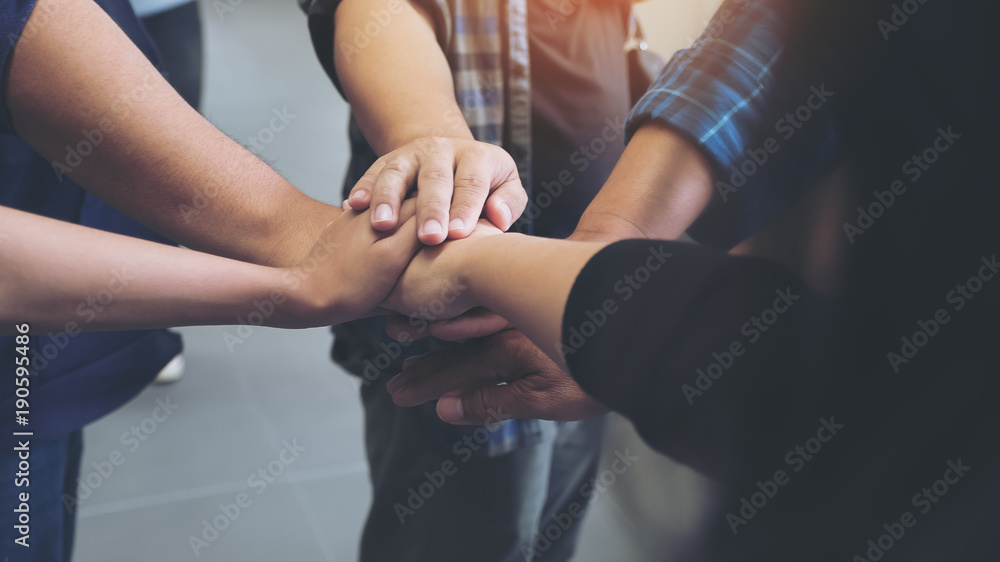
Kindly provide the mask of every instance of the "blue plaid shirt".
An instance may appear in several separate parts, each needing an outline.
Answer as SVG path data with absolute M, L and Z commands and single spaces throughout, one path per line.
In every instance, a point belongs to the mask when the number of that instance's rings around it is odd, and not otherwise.
M 845 91 L 865 53 L 851 44 L 861 37 L 870 37 L 877 17 L 867 15 L 886 2 L 771 0 L 727 0 L 692 47 L 677 52 L 645 96 L 634 106 L 626 126 L 627 139 L 643 124 L 652 121 L 670 126 L 700 147 L 716 171 L 716 200 L 689 231 L 701 243 L 726 248 L 733 246 L 782 213 L 819 180 L 830 173 L 844 155 L 844 116 L 852 103 Z

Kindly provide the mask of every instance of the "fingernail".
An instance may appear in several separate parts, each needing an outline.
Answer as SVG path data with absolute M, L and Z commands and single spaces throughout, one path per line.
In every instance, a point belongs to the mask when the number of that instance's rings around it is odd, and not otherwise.
M 506 203 L 501 203 L 501 210 L 505 218 L 507 229 L 512 223 L 513 219 L 513 215 L 511 207 Z
M 351 197 L 351 199 L 358 200 L 363 199 L 366 195 L 367 197 L 367 192 L 364 190 L 357 190 Z
M 437 408 L 440 419 L 447 422 L 459 421 L 463 419 L 464 415 L 464 410 L 462 404 L 461 399 L 457 397 L 444 397 L 439 400 Z
M 422 234 L 427 235 L 439 234 L 443 231 L 441 223 L 434 219 L 432 219 L 425 222 L 423 227 Z
M 388 204 L 380 204 L 376 209 L 375 214 L 375 218 L 376 222 L 381 222 L 391 220 L 393 214 L 392 209 Z
M 420 356 L 413 356 L 406 358 L 403 362 L 402 366 L 404 370 L 409 368 L 418 361 Z M 398 377 L 400 375 L 397 375 L 397 379 Z
M 449 226 L 449 231 L 460 231 L 464 229 L 464 221 L 459 218 L 455 218 L 450 221 Z

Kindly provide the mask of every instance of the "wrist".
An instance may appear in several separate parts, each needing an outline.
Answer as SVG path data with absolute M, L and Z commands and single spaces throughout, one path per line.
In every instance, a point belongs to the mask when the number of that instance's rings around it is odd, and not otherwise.
M 339 299 L 334 295 L 329 294 L 328 288 L 316 286 L 315 278 L 301 264 L 292 267 L 268 268 L 262 290 L 258 293 L 262 296 L 254 303 L 254 307 L 265 317 L 265 324 L 273 327 L 286 328 L 305 328 L 333 324 Z M 268 311 L 272 311 L 273 318 L 267 318 Z
M 438 143 L 444 140 L 475 141 L 470 129 L 465 125 L 461 127 L 451 127 L 443 128 L 439 126 L 430 126 L 418 127 L 395 134 L 387 144 L 391 147 L 387 152 L 397 149 L 409 144 L 418 144 L 424 152 L 432 152 Z
M 611 241 L 627 238 L 675 239 L 681 236 L 712 200 L 713 191 L 711 167 L 699 148 L 671 128 L 655 123 L 647 123 L 636 132 L 606 183 L 583 214 L 573 238 L 580 240 Z
M 271 255 L 265 264 L 280 267 L 289 267 L 299 263 L 307 257 L 328 225 L 335 220 L 344 212 L 342 208 L 317 201 L 302 195 L 302 204 L 294 208 L 281 210 L 282 215 L 281 222 L 285 225 L 275 235 L 272 241 Z
M 196 320 L 181 325 L 195 325 L 199 323 L 222 324 L 242 324 L 283 328 L 302 328 L 321 325 L 315 321 L 319 317 L 316 299 L 301 280 L 294 273 L 294 268 L 280 268 L 237 262 L 216 271 L 214 277 L 207 277 L 205 291 L 189 290 L 189 297 L 194 299 L 186 304 L 193 306 L 197 303 Z
M 637 226 L 626 219 L 614 213 L 595 209 L 588 209 L 581 218 L 575 230 L 567 239 L 588 242 L 613 242 L 626 239 L 647 238 L 646 234 Z
M 468 238 L 448 241 L 443 245 L 441 257 L 443 257 L 442 268 L 447 278 L 451 280 L 456 290 L 457 296 L 456 309 L 470 309 L 476 307 L 482 302 L 483 282 L 484 275 L 488 275 L 484 261 L 491 254 L 491 240 L 499 236 L 473 236 Z
M 490 279 L 496 276 L 495 266 L 506 262 L 504 254 L 516 248 L 519 240 L 527 237 L 517 233 L 505 233 L 497 235 L 479 236 L 474 235 L 469 238 L 446 242 L 446 246 L 450 246 L 453 250 L 443 265 L 460 293 L 461 307 L 468 308 L 487 305 L 491 293 L 487 290 Z

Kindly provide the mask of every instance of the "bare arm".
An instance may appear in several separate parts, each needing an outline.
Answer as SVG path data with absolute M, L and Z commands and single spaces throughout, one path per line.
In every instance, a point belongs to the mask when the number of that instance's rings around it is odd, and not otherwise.
M 402 373 L 387 384 L 396 404 L 410 407 L 435 398 L 440 419 L 457 424 L 485 423 L 491 407 L 513 412 L 513 416 L 565 420 L 583 419 L 607 410 L 584 393 L 568 374 L 560 346 L 564 309 L 575 280 L 586 263 L 608 242 L 630 238 L 677 238 L 696 219 L 711 199 L 711 171 L 700 153 L 687 140 L 669 129 L 652 123 L 638 130 L 607 183 L 584 215 L 570 242 L 506 235 L 481 238 L 478 232 L 469 240 L 450 243 L 437 250 L 425 249 L 411 265 L 393 295 L 392 306 L 410 299 L 402 311 L 445 310 L 434 319 L 417 316 L 390 319 L 386 328 L 397 338 L 421 338 L 428 332 L 450 339 L 477 338 L 494 329 L 476 313 L 461 315 L 458 321 L 431 322 L 456 315 L 477 306 L 484 306 L 508 319 L 555 363 L 546 363 L 532 346 L 520 344 L 517 332 L 510 331 L 475 340 L 479 356 L 465 357 L 457 351 L 436 352 L 408 362 Z M 512 353 L 525 367 L 509 372 L 474 367 L 484 361 L 496 366 Z M 417 287 L 411 282 L 431 272 L 429 279 L 449 282 L 463 291 L 452 301 L 447 287 L 433 284 Z
M 421 290 L 412 282 L 437 260 L 436 276 L 471 288 L 439 320 L 455 317 L 475 307 L 484 307 L 501 316 L 523 332 L 561 367 L 566 368 L 556 346 L 561 340 L 562 311 L 576 277 L 590 257 L 610 242 L 632 238 L 674 239 L 680 236 L 712 201 L 712 172 L 706 160 L 694 145 L 668 127 L 650 122 L 637 131 L 608 181 L 585 212 L 570 241 L 556 241 L 510 234 L 492 237 L 481 235 L 491 231 L 482 225 L 468 245 L 457 241 L 437 250 L 427 248 L 416 258 L 397 289 L 395 296 L 414 297 L 402 310 L 412 312 L 435 300 L 433 281 Z M 470 322 L 455 335 L 459 339 L 478 336 L 479 322 Z M 396 333 L 411 332 L 396 319 L 390 327 Z
M 449 242 L 437 247 L 425 247 L 409 265 L 387 302 L 388 307 L 410 315 L 408 324 L 395 323 L 389 327 L 391 334 L 397 337 L 404 332 L 411 336 L 421 331 L 428 311 L 435 311 L 429 321 L 455 317 L 475 307 L 484 307 L 500 315 L 521 331 L 561 367 L 565 368 L 558 345 L 561 340 L 563 310 L 574 282 L 588 260 L 607 243 L 547 239 L 517 234 L 502 234 L 496 229 L 481 222 L 478 230 L 468 239 Z
M 428 136 L 474 139 L 456 102 L 451 71 L 445 56 L 438 43 L 429 16 L 406 0 L 345 0 L 338 6 L 335 16 L 335 34 L 344 45 L 334 50 L 337 72 L 357 120 L 366 138 L 378 154 L 385 154 L 411 141 Z M 346 49 L 355 29 L 363 29 L 371 20 L 373 11 L 385 10 L 392 18 L 381 33 L 374 37 L 366 47 L 358 49 Z
M 685 138 L 667 127 L 650 122 L 637 131 L 608 180 L 583 215 L 570 239 L 576 241 L 606 243 L 630 238 L 675 239 L 682 235 L 709 204 L 713 193 L 711 168 L 699 150 Z M 427 332 L 444 339 L 460 340 L 482 336 L 506 328 L 506 323 L 491 314 L 472 313 L 452 322 L 433 324 Z M 399 325 L 398 319 L 391 324 Z
M 61 172 L 116 208 L 163 235 L 192 248 L 262 264 L 291 266 L 304 258 L 326 224 L 338 216 L 341 211 L 305 196 L 253 155 L 219 131 L 182 100 L 109 17 L 95 3 L 84 0 L 39 0 L 12 55 L 7 99 L 17 133 Z M 81 148 L 78 159 L 69 155 L 68 147 Z
M 583 214 L 572 238 L 582 240 L 604 240 L 609 241 L 630 238 L 675 239 L 682 235 L 709 204 L 713 195 L 711 167 L 697 148 L 683 137 L 669 128 L 655 123 L 649 123 L 640 128 L 633 137 L 606 183 Z
M 0 333 L 11 333 L 15 323 L 30 323 L 33 331 L 133 329 L 204 324 L 233 324 L 257 312 L 263 325 L 290 328 L 327 325 L 367 315 L 383 299 L 418 248 L 414 219 L 407 220 L 398 236 L 375 233 L 364 214 L 345 213 L 328 226 L 305 260 L 297 266 L 278 268 L 256 265 L 101 231 L 0 207 L 0 312 Z M 413 217 L 410 204 L 403 215 Z
M 472 232 L 483 208 L 492 222 L 506 230 L 521 213 L 528 202 L 512 159 L 502 149 L 475 140 L 456 101 L 451 70 L 427 15 L 406 0 L 344 0 L 337 9 L 334 20 L 336 37 L 341 38 L 333 53 L 337 72 L 362 132 L 381 158 L 353 189 L 349 202 L 357 210 L 373 207 L 373 225 L 378 229 L 393 228 L 400 203 L 414 180 L 418 186 L 418 232 L 423 243 L 436 244 L 448 237 L 463 237 Z M 392 20 L 363 48 L 353 48 L 349 41 L 357 29 L 364 29 L 375 11 L 391 14 Z

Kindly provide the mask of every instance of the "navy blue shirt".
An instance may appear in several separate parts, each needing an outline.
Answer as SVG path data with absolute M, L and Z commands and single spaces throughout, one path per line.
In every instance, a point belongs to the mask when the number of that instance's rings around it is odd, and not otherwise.
M 0 113 L 0 133 L 11 133 L 9 112 L 7 111 L 5 78 L 6 80 L 10 56 L 34 6 L 34 0 L 4 0 L 0 5 L 0 86 L 0 103 L 3 109 Z
M 32 371 L 29 425 L 17 430 L 32 431 L 38 438 L 57 437 L 72 432 L 110 412 L 140 392 L 163 366 L 182 350 L 179 336 L 163 330 L 79 333 L 94 318 L 93 314 L 102 301 L 114 295 L 110 292 L 104 295 L 83 295 L 76 313 L 59 332 L 31 338 Z M 0 6 L 0 90 L 2 109 L 0 116 L 0 205 L 112 232 L 160 242 L 166 240 L 127 218 L 86 192 L 67 177 L 57 175 L 51 164 L 13 133 L 5 93 L 11 55 L 34 5 L 33 0 L 1 0 Z M 153 62 L 159 60 L 156 50 L 126 0 L 100 0 L 99 4 Z M 0 389 L 0 423 L 8 436 L 14 427 L 14 376 L 8 376 Z M 0 370 L 13 369 L 15 352 L 13 337 L 0 337 Z M 116 273 L 109 271 L 109 282 Z

